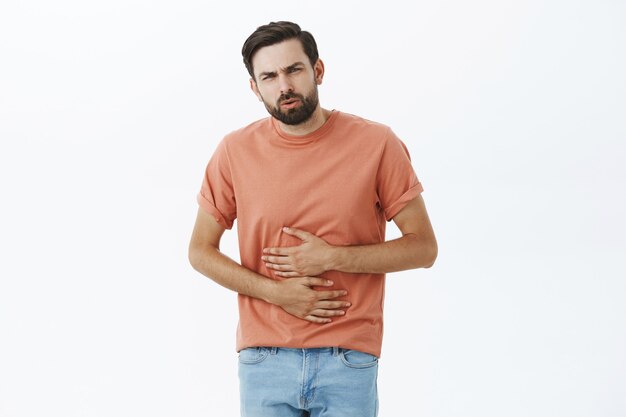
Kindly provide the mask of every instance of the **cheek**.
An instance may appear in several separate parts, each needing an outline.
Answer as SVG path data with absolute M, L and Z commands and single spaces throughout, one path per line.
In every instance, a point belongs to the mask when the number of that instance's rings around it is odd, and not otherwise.
M 266 86 L 263 88 L 258 90 L 261 99 L 266 102 L 273 103 L 275 102 L 274 95 L 275 97 L 275 94 L 274 90 L 270 87 Z

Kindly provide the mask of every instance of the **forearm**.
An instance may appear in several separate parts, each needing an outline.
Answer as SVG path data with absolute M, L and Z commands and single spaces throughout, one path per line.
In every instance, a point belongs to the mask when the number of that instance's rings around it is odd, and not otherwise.
M 333 246 L 331 251 L 329 270 L 334 270 L 351 273 L 386 273 L 418 268 L 427 268 L 433 265 L 437 255 L 437 243 L 429 239 L 420 239 L 414 234 L 408 233 L 400 238 L 376 244 L 352 246 Z
M 189 259 L 192 265 L 197 271 L 210 278 L 222 286 L 228 288 L 241 294 L 264 300 L 269 303 L 277 305 L 290 314 L 301 319 L 320 324 L 331 322 L 333 317 L 344 315 L 350 304 L 347 300 L 336 300 L 348 294 L 345 290 L 317 290 L 312 287 L 330 287 L 334 283 L 326 279 L 314 277 L 303 277 L 277 281 L 254 272 L 240 265 L 220 252 L 217 248 L 210 246 L 201 250 L 190 250 Z
M 190 249 L 189 254 L 189 259 L 191 264 L 195 270 L 208 277 L 220 285 L 241 294 L 264 300 L 270 302 L 274 284 L 277 282 L 242 266 L 224 254 L 214 247 L 210 246 L 201 249 L 197 248 Z

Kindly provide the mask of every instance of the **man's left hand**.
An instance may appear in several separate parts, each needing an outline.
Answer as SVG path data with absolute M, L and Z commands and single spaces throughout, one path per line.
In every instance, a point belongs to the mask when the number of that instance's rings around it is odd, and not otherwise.
M 331 269 L 332 246 L 322 239 L 308 232 L 294 228 L 283 227 L 283 232 L 301 239 L 303 242 L 300 246 L 268 248 L 263 249 L 263 254 L 262 259 L 268 268 L 276 271 L 275 275 L 284 277 L 317 276 Z

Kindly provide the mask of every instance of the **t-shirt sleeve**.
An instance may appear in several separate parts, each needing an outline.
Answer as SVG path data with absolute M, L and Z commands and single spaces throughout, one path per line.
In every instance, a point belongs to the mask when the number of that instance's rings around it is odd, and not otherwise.
M 410 155 L 406 146 L 395 134 L 391 129 L 389 129 L 381 156 L 376 181 L 377 192 L 379 203 L 384 213 L 386 221 L 389 221 L 399 212 L 405 207 L 407 203 L 419 195 L 424 190 L 411 164 Z
M 231 229 L 237 213 L 236 207 L 236 203 L 229 159 L 225 142 L 223 140 L 217 147 L 206 168 L 200 191 L 197 196 L 199 206 L 213 216 L 218 223 L 227 229 Z

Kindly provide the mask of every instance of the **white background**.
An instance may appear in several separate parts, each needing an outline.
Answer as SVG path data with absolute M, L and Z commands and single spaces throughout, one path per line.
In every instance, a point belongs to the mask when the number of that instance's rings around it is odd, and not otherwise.
M 273 20 L 293 20 L 315 35 L 327 73 L 319 94 L 323 105 L 389 124 L 408 146 L 439 242 L 439 257 L 434 268 L 388 275 L 385 339 L 379 372 L 380 416 L 471 417 L 616 417 L 626 415 L 626 238 L 626 168 L 626 4 L 619 0 L 366 2 L 354 1 L 221 3 L 117 0 L 97 2 L 67 1 L 5 1 L 0 8 L 0 175 L 2 199 L 0 222 L 0 416 L 238 416 L 235 340 L 236 296 L 192 270 L 187 261 L 187 245 L 197 210 L 196 197 L 207 160 L 223 135 L 267 114 L 251 92 L 239 51 L 244 40 L 258 26 Z M 225 233 L 222 250 L 238 260 L 235 232 Z M 388 238 L 398 235 L 392 222 Z

